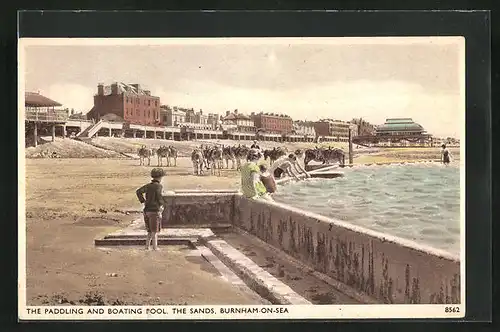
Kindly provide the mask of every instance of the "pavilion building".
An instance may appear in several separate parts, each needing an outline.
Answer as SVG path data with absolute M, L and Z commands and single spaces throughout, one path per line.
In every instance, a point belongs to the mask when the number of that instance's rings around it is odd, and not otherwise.
M 384 124 L 376 128 L 376 136 L 400 136 L 409 137 L 413 136 L 418 137 L 426 134 L 425 130 L 420 124 L 416 123 L 410 118 L 390 118 L 386 120 Z
M 63 106 L 58 102 L 53 100 L 38 93 L 32 92 L 25 92 L 25 118 L 26 142 L 31 142 L 36 147 L 38 143 L 39 130 L 42 135 L 51 130 L 52 140 L 54 141 L 56 134 L 56 128 L 60 128 L 61 134 L 63 138 L 66 136 L 66 122 L 69 116 L 68 111 L 66 110 L 59 110 L 55 107 Z

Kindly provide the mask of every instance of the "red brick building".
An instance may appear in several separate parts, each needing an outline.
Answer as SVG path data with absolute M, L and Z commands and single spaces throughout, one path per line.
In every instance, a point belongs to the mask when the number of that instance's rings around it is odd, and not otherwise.
M 109 86 L 105 86 L 99 83 L 97 93 L 94 97 L 94 106 L 87 115 L 87 119 L 93 119 L 97 121 L 102 117 L 108 114 L 113 114 L 128 123 L 154 126 L 158 126 L 162 125 L 162 119 L 160 115 L 160 97 L 152 96 L 149 90 L 143 90 L 139 84 L 134 84 L 114 83 Z
M 268 133 L 287 134 L 293 132 L 293 121 L 291 117 L 287 115 L 280 114 L 266 113 L 261 112 L 257 114 L 252 113 L 252 117 L 255 126 L 257 130 L 261 130 Z
M 357 132 L 357 125 L 342 121 L 338 120 L 326 119 L 321 120 L 314 123 L 314 127 L 317 137 L 334 137 L 338 141 L 348 141 L 349 133 L 349 129 L 353 129 L 352 133 Z
M 319 121 L 314 123 L 314 128 L 317 136 L 331 136 L 331 126 L 329 122 L 323 121 Z
M 222 123 L 226 128 L 230 127 L 237 128 L 238 131 L 247 132 L 255 132 L 255 127 L 254 120 L 250 117 L 246 115 L 239 113 L 236 108 L 232 113 L 230 111 L 226 111 L 226 116 L 221 118 Z

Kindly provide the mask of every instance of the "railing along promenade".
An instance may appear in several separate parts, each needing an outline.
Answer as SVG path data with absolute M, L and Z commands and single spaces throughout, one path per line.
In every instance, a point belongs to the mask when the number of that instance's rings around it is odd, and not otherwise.
M 69 117 L 67 113 L 66 112 L 56 111 L 41 112 L 35 111 L 26 111 L 25 114 L 25 120 L 27 121 L 42 122 L 57 122 L 59 123 L 68 121 Z

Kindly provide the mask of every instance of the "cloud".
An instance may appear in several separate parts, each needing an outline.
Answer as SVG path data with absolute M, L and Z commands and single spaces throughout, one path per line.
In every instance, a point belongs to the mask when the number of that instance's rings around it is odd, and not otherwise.
M 69 107 L 86 112 L 93 106 L 93 97 L 98 82 L 109 84 L 116 81 L 140 84 L 161 98 L 162 103 L 202 109 L 206 112 L 223 113 L 237 108 L 244 113 L 264 111 L 290 114 L 293 118 L 313 120 L 324 117 L 348 120 L 354 117 L 362 117 L 375 124 L 381 124 L 389 117 L 412 117 L 435 135 L 459 136 L 461 122 L 458 75 L 458 47 L 454 45 L 288 45 L 262 44 L 258 45 L 177 45 L 149 47 L 125 46 L 47 46 L 29 49 L 26 70 L 26 88 L 37 90 Z
M 41 94 L 46 96 L 57 101 L 63 105 L 63 107 L 74 108 L 76 112 L 81 112 L 85 113 L 89 111 L 93 106 L 93 97 L 95 90 L 94 89 L 77 84 L 53 84 L 47 88 L 39 91 Z
M 410 117 L 422 125 L 433 135 L 460 137 L 461 115 L 459 111 L 460 100 L 458 95 L 448 94 L 429 94 L 419 85 L 396 81 L 374 82 L 363 80 L 344 83 L 337 82 L 329 85 L 311 86 L 301 89 L 276 90 L 260 89 L 246 89 L 222 85 L 209 81 L 193 81 L 181 78 L 177 89 L 173 91 L 160 86 L 151 87 L 152 93 L 160 97 L 162 104 L 176 105 L 203 109 L 206 113 L 210 112 L 222 114 L 229 110 L 239 109 L 242 113 L 261 112 L 272 112 L 289 114 L 294 119 L 316 120 L 325 117 L 343 120 L 349 120 L 355 117 L 361 117 L 375 124 L 380 124 L 390 117 Z M 77 84 L 53 84 L 39 92 L 61 103 L 65 106 L 85 113 L 92 108 L 95 89 Z
M 180 90 L 168 91 L 160 87 L 153 90 L 158 94 L 164 104 L 179 105 L 205 110 L 206 112 L 223 113 L 227 110 L 238 109 L 242 112 L 247 113 L 263 111 L 268 112 L 287 113 L 295 119 L 315 120 L 326 117 L 344 120 L 349 120 L 355 117 L 361 117 L 375 124 L 381 124 L 389 117 L 410 117 L 421 124 L 433 134 L 440 135 L 460 136 L 460 127 L 459 96 L 452 94 L 429 94 L 420 85 L 394 81 L 374 82 L 363 80 L 344 83 L 339 82 L 324 86 L 310 86 L 303 89 L 295 89 L 271 91 L 266 89 L 245 89 L 221 85 L 208 81 L 196 81 L 182 80 L 179 85 Z

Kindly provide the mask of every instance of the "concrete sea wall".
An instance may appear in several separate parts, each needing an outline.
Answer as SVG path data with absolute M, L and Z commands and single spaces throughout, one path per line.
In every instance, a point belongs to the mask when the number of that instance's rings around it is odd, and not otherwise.
M 164 223 L 179 225 L 211 225 L 231 223 L 234 227 L 238 227 L 279 249 L 314 269 L 382 303 L 434 304 L 439 303 L 460 303 L 460 260 L 451 254 L 423 246 L 413 242 L 379 233 L 343 222 L 274 202 L 248 200 L 235 193 L 193 192 L 184 192 L 165 196 L 171 207 L 164 212 Z
M 162 227 L 173 226 L 204 226 L 226 224 L 232 224 L 234 219 L 234 212 L 235 192 L 219 192 L 203 193 L 196 191 L 178 192 L 164 196 L 167 204 L 162 217 Z

